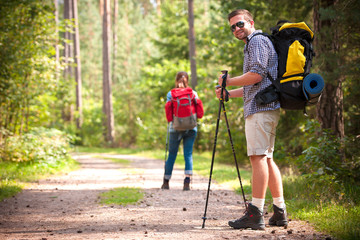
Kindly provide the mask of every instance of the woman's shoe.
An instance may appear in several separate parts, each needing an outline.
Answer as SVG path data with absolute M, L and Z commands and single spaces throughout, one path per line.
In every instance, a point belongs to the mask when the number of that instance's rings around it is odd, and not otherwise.
M 187 177 L 184 179 L 184 183 L 183 190 L 185 191 L 189 191 L 190 189 L 190 179 L 191 178 Z
M 162 184 L 161 189 L 165 189 L 168 190 L 169 188 L 169 180 L 165 179 L 163 181 L 163 186 Z

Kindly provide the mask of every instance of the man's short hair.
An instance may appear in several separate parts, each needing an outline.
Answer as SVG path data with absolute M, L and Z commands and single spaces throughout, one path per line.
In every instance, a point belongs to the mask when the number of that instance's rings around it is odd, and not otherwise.
M 228 15 L 228 20 L 230 21 L 231 18 L 238 15 L 243 15 L 247 21 L 253 21 L 253 17 L 251 13 L 248 10 L 244 9 L 238 9 L 233 11 L 229 14 Z

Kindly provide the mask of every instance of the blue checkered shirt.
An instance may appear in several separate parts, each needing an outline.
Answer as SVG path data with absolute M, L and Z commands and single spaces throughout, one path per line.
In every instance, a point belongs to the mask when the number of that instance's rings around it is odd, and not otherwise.
M 261 33 L 261 30 L 257 30 L 248 36 L 248 40 L 249 44 L 246 44 L 244 48 L 244 60 L 243 69 L 244 73 L 249 72 L 257 73 L 263 77 L 262 81 L 258 83 L 252 85 L 244 86 L 244 116 L 245 118 L 249 116 L 258 112 L 273 110 L 280 108 L 280 104 L 278 101 L 262 106 L 257 105 L 255 101 L 255 95 L 262 90 L 269 86 L 271 83 L 267 76 L 268 71 L 275 80 L 277 77 L 278 57 L 273 45 L 269 38 L 265 36 L 261 35 L 257 35 L 252 39 L 253 35 L 257 33 Z M 251 40 L 249 43 L 249 38 Z

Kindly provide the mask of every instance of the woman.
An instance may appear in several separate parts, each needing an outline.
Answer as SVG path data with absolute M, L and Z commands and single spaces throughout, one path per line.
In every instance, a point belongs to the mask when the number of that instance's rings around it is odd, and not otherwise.
M 187 73 L 183 71 L 177 73 L 175 81 L 175 89 L 167 93 L 166 113 L 169 123 L 170 121 L 169 130 L 169 155 L 166 161 L 165 166 L 165 170 L 163 182 L 161 189 L 169 189 L 169 181 L 171 178 L 174 165 L 177 155 L 179 147 L 181 140 L 183 140 L 183 147 L 185 163 L 185 176 L 183 190 L 185 191 L 190 190 L 190 185 L 191 179 L 193 172 L 193 160 L 192 155 L 194 143 L 197 133 L 196 121 L 195 123 L 195 127 L 185 130 L 176 130 L 174 127 L 173 115 L 174 107 L 172 100 L 174 100 L 174 92 L 185 91 L 190 91 L 190 95 L 194 98 L 191 100 L 194 110 L 197 114 L 197 118 L 201 118 L 203 114 L 203 109 L 202 104 L 196 92 L 190 88 L 188 82 L 189 78 Z

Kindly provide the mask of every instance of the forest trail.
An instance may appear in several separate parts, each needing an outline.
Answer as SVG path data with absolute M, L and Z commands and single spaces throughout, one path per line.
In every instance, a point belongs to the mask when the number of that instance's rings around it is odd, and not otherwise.
M 205 202 L 208 185 L 208 178 L 195 175 L 192 181 L 192 191 L 182 191 L 183 177 L 183 169 L 174 169 L 173 177 L 170 183 L 170 190 L 161 190 L 164 161 L 126 155 L 88 154 L 79 154 L 73 157 L 81 163 L 81 169 L 62 176 L 53 177 L 33 183 L 21 193 L 12 198 L 0 202 L 0 240 L 21 240 L 86 239 L 94 240 L 107 239 L 213 239 L 326 239 L 326 236 L 315 231 L 308 223 L 299 221 L 290 221 L 287 230 L 283 227 L 268 227 L 263 231 L 241 230 L 230 229 L 227 224 L 228 220 L 239 218 L 245 212 L 241 197 L 226 187 L 212 182 L 208 206 L 205 228 L 201 228 L 203 221 Z M 119 206 L 101 205 L 98 197 L 100 193 L 118 187 L 139 187 L 145 190 L 145 198 L 138 205 Z M 108 157 L 131 160 L 131 164 L 126 166 L 112 162 Z M 265 218 L 266 224 L 271 214 L 266 214 Z

